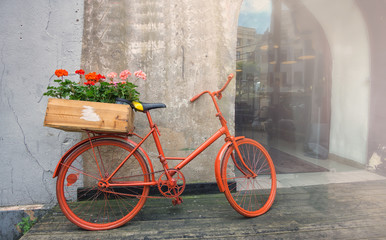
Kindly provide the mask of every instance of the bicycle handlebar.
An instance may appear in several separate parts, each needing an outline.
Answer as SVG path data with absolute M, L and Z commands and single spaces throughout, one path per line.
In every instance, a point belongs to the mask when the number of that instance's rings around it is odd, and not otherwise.
M 233 73 L 232 73 L 228 75 L 228 79 L 226 83 L 225 82 L 224 86 L 217 92 L 220 93 L 225 90 L 225 89 L 233 78 L 234 77 Z
M 222 88 L 218 91 L 212 92 L 208 91 L 204 91 L 190 99 L 190 102 L 194 102 L 196 100 L 202 95 L 206 93 L 210 94 L 211 95 L 215 96 L 219 99 L 221 99 L 222 95 L 221 92 L 225 90 L 225 89 L 228 85 L 234 76 L 235 75 L 231 73 L 231 74 L 228 75 L 228 79 L 227 81 Z

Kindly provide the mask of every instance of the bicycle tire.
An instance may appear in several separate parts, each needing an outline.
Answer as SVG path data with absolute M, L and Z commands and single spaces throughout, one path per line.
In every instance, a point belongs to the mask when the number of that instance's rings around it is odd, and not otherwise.
M 269 210 L 274 201 L 276 193 L 276 172 L 271 158 L 263 146 L 254 140 L 245 138 L 236 142 L 246 165 L 258 176 L 254 178 L 250 177 L 243 173 L 249 173 L 246 167 L 242 165 L 242 164 L 238 157 L 234 146 L 230 145 L 223 157 L 221 164 L 221 176 L 225 189 L 224 193 L 231 206 L 240 214 L 247 217 L 255 217 L 263 214 Z M 234 159 L 231 155 L 236 156 Z
M 133 149 L 129 143 L 113 139 L 98 139 L 86 143 L 73 151 L 62 165 L 58 176 L 56 188 L 58 202 L 61 209 L 64 214 L 71 222 L 80 227 L 87 230 L 106 230 L 118 227 L 128 222 L 138 213 L 145 203 L 149 192 L 149 186 L 123 187 L 108 188 L 98 186 L 98 182 L 102 178 L 106 179 Z M 111 180 L 115 182 L 122 181 L 150 181 L 149 173 L 147 165 L 144 159 L 138 152 L 134 153 L 114 176 Z

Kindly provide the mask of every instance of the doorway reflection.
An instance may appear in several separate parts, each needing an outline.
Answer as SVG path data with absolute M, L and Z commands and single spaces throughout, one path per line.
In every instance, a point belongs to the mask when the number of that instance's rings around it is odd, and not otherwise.
M 256 140 L 263 144 L 269 151 L 273 158 L 289 160 L 284 163 L 274 163 L 280 165 L 283 173 L 323 171 L 309 167 L 295 166 L 291 168 L 291 164 L 298 160 L 297 155 L 304 155 L 315 158 L 324 159 L 328 157 L 329 145 L 331 74 L 331 60 L 329 47 L 323 31 L 319 24 L 309 11 L 297 0 L 244 0 L 239 17 L 239 24 L 237 37 L 236 90 L 236 133 Z

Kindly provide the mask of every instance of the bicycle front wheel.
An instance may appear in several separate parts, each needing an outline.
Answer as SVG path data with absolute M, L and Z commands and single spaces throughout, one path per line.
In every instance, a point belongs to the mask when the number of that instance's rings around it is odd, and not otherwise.
M 251 139 L 244 138 L 236 142 L 240 151 L 242 158 L 244 162 L 241 161 L 233 145 L 231 145 L 225 153 L 221 165 L 221 176 L 225 189 L 224 193 L 231 206 L 239 213 L 247 217 L 256 217 L 268 211 L 273 204 L 276 193 L 276 175 L 274 166 L 270 156 L 263 146 Z M 251 177 L 251 171 L 257 175 L 256 177 Z
M 62 165 L 58 176 L 56 189 L 58 202 L 63 213 L 73 223 L 82 228 L 89 230 L 104 230 L 116 228 L 124 224 L 133 218 L 139 211 L 145 203 L 149 190 L 149 186 L 113 187 L 106 187 L 103 181 L 108 178 L 119 165 L 134 148 L 128 143 L 112 139 L 99 139 L 85 144 L 73 151 Z M 149 174 L 146 162 L 138 152 L 134 153 L 113 177 L 108 183 L 116 183 L 145 182 L 149 181 Z

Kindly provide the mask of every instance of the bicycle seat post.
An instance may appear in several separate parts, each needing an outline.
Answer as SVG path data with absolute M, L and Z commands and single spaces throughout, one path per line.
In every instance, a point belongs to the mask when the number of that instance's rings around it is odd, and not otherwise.
M 161 135 L 157 126 L 153 121 L 151 116 L 150 111 L 144 111 L 145 115 L 146 114 L 152 134 L 157 150 L 159 154 L 158 158 L 159 158 L 162 165 L 165 170 L 165 171 L 169 168 L 167 160 L 166 160 L 164 152 L 160 142 L 159 136 Z M 169 177 L 171 176 L 167 175 L 169 179 Z

